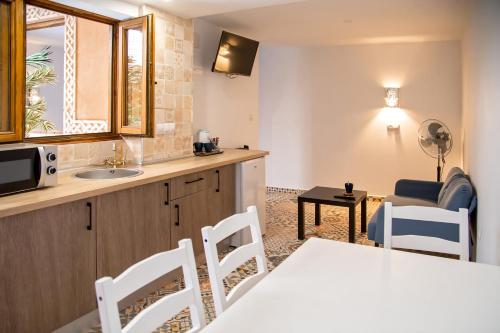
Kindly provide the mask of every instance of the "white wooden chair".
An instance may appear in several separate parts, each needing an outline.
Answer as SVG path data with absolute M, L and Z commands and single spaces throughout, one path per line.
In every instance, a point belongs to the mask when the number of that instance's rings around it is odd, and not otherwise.
M 384 247 L 389 249 L 393 248 L 409 249 L 436 252 L 459 255 L 461 260 L 469 261 L 468 213 L 468 209 L 461 209 L 457 212 L 435 207 L 405 206 L 401 206 L 393 207 L 391 202 L 386 202 L 384 209 Z M 455 242 L 435 237 L 414 235 L 404 235 L 394 236 L 392 233 L 392 223 L 393 219 L 400 219 L 400 223 L 404 223 L 404 220 L 417 220 L 444 223 L 450 223 L 459 225 L 459 242 Z
M 130 267 L 116 278 L 104 277 L 95 282 L 99 311 L 103 333 L 132 332 L 144 333 L 153 331 L 183 309 L 189 306 L 193 328 L 188 332 L 196 332 L 205 326 L 205 319 L 192 244 L 190 239 L 179 240 L 179 248 L 169 251 L 156 254 L 137 263 Z M 119 316 L 118 301 L 151 282 L 182 266 L 185 284 L 184 289 L 173 294 L 166 296 L 149 306 L 138 314 L 122 329 Z
M 228 307 L 243 295 L 264 277 L 268 272 L 262 237 L 259 222 L 257 211 L 255 206 L 249 206 L 246 213 L 236 214 L 219 222 L 215 227 L 209 226 L 202 228 L 202 233 L 210 280 L 215 306 L 217 317 Z M 239 247 L 225 256 L 223 260 L 219 261 L 217 246 L 218 243 L 236 232 L 245 228 L 250 227 L 252 242 Z M 223 279 L 230 273 L 255 256 L 257 264 L 258 272 L 242 281 L 230 291 L 226 297 Z

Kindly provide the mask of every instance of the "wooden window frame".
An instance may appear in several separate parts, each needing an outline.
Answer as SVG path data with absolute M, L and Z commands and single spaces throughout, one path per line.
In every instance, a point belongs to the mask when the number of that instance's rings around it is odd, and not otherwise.
M 0 132 L 0 143 L 13 142 L 22 141 L 24 136 L 24 109 L 25 97 L 24 93 L 25 89 L 25 61 L 24 38 L 24 32 L 23 27 L 25 6 L 20 0 L 0 0 L 7 3 L 10 7 L 10 37 L 9 46 L 10 50 L 9 63 L 10 74 L 9 83 L 10 88 L 9 93 L 9 102 L 10 128 L 13 131 L 5 132 Z
M 113 140 L 120 139 L 122 135 L 133 135 L 145 137 L 150 137 L 154 136 L 154 80 L 154 68 L 152 64 L 148 73 L 146 102 L 147 106 L 146 110 L 148 117 L 142 130 L 133 132 L 121 131 L 118 120 L 118 115 L 122 113 L 122 106 L 118 101 L 118 71 L 122 69 L 118 65 L 118 52 L 121 52 L 119 41 L 119 25 L 122 21 L 105 16 L 47 0 L 24 0 L 23 9 L 22 28 L 23 38 L 20 38 L 22 45 L 21 49 L 25 49 L 26 36 L 25 34 L 27 27 L 25 17 L 25 6 L 30 5 L 85 19 L 110 25 L 112 28 L 112 54 L 111 65 L 112 69 L 111 82 L 112 91 L 111 98 L 110 127 L 110 132 L 74 134 L 31 138 L 24 138 L 25 133 L 24 124 L 24 95 L 19 94 L 21 98 L 22 136 L 26 142 L 49 144 L 64 144 Z M 148 16 L 151 31 L 148 34 L 148 50 L 150 55 L 148 59 L 154 64 L 154 48 L 152 47 L 154 39 L 154 27 L 152 16 Z M 25 68 L 25 54 L 21 59 L 23 71 L 19 76 L 24 88 Z M 25 94 L 25 88 L 21 91 Z
M 154 89 L 150 88 L 154 86 L 154 52 L 152 49 L 154 38 L 154 29 L 148 30 L 148 26 L 153 27 L 154 23 L 152 14 L 146 16 L 140 17 L 120 22 L 118 25 L 118 80 L 119 85 L 117 92 L 117 121 L 116 126 L 119 133 L 131 135 L 141 135 L 141 133 L 147 133 L 150 137 L 154 130 L 154 109 L 150 106 L 154 101 Z M 147 31 L 147 35 L 143 39 L 143 45 L 142 56 L 143 62 L 142 85 L 142 98 L 143 102 L 141 106 L 141 127 L 129 127 L 125 122 L 127 118 L 127 82 L 125 79 L 128 73 L 128 56 L 127 58 L 128 45 L 126 31 L 138 27 L 143 31 Z

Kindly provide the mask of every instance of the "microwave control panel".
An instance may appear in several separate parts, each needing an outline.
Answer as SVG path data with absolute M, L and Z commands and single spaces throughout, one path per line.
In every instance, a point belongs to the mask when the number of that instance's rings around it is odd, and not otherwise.
M 58 161 L 57 156 L 58 158 L 57 145 L 51 145 L 49 146 L 44 146 L 39 148 L 41 163 L 42 167 L 40 181 L 38 187 L 42 187 L 53 186 L 57 185 L 57 175 Z

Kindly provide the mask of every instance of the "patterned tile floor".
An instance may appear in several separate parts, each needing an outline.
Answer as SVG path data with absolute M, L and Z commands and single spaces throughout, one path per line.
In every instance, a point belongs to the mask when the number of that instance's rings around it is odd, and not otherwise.
M 266 212 L 267 216 L 267 230 L 264 239 L 266 254 L 268 261 L 268 266 L 270 270 L 277 266 L 304 242 L 297 240 L 297 193 L 284 193 L 270 190 L 267 194 Z M 347 208 L 328 206 L 321 206 L 322 223 L 319 227 L 314 226 L 314 205 L 306 204 L 305 210 L 306 220 L 306 238 L 313 236 L 341 241 L 348 241 L 348 212 Z M 124 310 L 121 317 L 123 325 L 130 320 L 142 309 L 164 296 L 183 288 L 183 280 L 179 280 L 165 287 L 146 298 L 138 301 L 135 305 Z M 207 323 L 215 319 L 215 311 L 211 294 L 208 274 L 205 264 L 198 268 L 198 273 Z M 184 332 L 190 328 L 189 310 L 185 309 L 175 317 L 165 323 L 157 332 Z M 245 277 L 256 272 L 255 262 L 253 260 L 240 267 L 226 278 L 225 283 L 226 289 L 229 290 Z M 373 246 L 373 242 L 367 240 L 366 234 L 360 233 L 360 208 L 357 207 L 356 243 Z M 368 200 L 367 207 L 368 222 L 380 203 L 378 200 Z M 100 328 L 96 327 L 88 332 L 99 333 Z

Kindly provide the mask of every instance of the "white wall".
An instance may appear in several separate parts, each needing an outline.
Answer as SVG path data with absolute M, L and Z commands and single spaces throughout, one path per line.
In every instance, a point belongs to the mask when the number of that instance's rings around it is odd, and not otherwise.
M 193 87 L 194 91 L 193 96 L 193 129 L 195 134 L 199 129 L 209 129 L 212 135 L 221 137 L 221 147 L 239 147 L 246 144 L 253 148 L 257 148 L 258 143 L 259 87 L 259 66 L 258 55 L 254 65 L 251 77 L 238 77 L 234 79 L 230 79 L 223 74 L 210 72 L 216 54 L 222 29 L 202 19 L 194 19 L 195 37 Z
M 500 2 L 493 0 L 481 0 L 475 2 L 463 44 L 464 84 L 464 167 L 469 173 L 478 193 L 478 203 L 477 226 L 478 230 L 477 261 L 493 264 L 500 265 L 500 213 L 498 205 L 498 189 L 500 185 L 500 50 Z
M 267 166 L 268 186 L 308 189 L 316 185 L 343 186 L 344 181 L 351 180 L 358 189 L 367 189 L 370 194 L 383 195 L 392 193 L 396 179 L 405 178 L 435 180 L 436 161 L 426 156 L 418 146 L 416 133 L 420 123 L 429 118 L 436 118 L 444 122 L 451 129 L 456 145 L 447 159 L 447 170 L 452 166 L 461 166 L 461 48 L 458 42 L 436 42 L 320 47 L 294 47 L 268 46 L 261 48 L 260 67 L 260 147 L 271 151 Z M 387 131 L 381 110 L 384 105 L 384 85 L 400 85 L 400 105 L 403 110 L 400 131 Z

